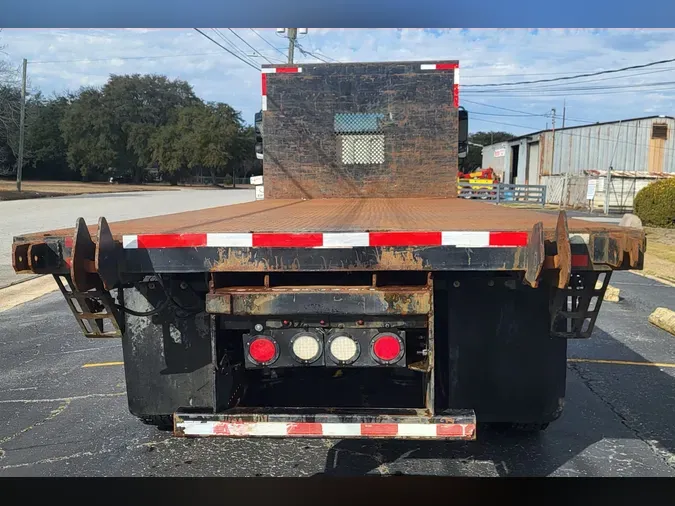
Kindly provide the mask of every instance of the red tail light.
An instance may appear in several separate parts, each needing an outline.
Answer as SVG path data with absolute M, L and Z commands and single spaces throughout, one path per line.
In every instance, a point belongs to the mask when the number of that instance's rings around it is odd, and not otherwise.
M 371 343 L 371 351 L 374 359 L 383 364 L 392 364 L 398 362 L 403 357 L 404 351 L 403 342 L 399 336 L 391 333 L 382 333 L 374 337 Z
M 274 362 L 279 357 L 279 351 L 277 343 L 271 338 L 264 336 L 257 336 L 250 342 L 248 352 L 250 359 L 260 365 L 268 365 Z

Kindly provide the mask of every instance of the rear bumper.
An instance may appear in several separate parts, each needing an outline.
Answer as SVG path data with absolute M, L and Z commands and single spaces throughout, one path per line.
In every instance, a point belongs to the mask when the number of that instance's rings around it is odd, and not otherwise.
M 234 437 L 266 437 L 287 438 L 294 437 L 356 439 L 378 438 L 385 439 L 411 439 L 476 440 L 476 419 L 473 410 L 458 410 L 435 416 L 425 416 L 423 410 L 401 410 L 401 414 L 388 414 L 384 411 L 374 410 L 327 410 L 311 414 L 307 411 L 279 412 L 243 408 L 219 414 L 199 413 L 175 413 L 174 418 L 174 432 L 175 436 L 194 437 L 209 437 L 213 436 Z

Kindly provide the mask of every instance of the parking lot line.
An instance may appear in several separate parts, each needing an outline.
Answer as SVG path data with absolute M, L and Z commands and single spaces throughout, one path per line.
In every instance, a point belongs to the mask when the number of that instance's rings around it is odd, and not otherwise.
M 567 362 L 576 363 L 595 363 L 600 364 L 623 365 L 642 366 L 646 366 L 668 368 L 675 368 L 675 363 L 661 363 L 649 362 L 633 361 L 613 360 L 593 359 L 573 358 L 569 358 Z
M 98 367 L 113 366 L 120 366 L 124 364 L 124 362 L 120 361 L 116 361 L 118 362 L 113 362 L 91 363 L 85 364 L 81 367 L 86 368 Z
M 602 364 L 621 365 L 642 366 L 646 366 L 668 368 L 675 368 L 675 363 L 658 363 L 652 362 L 630 361 L 617 360 L 599 359 L 569 358 L 567 361 L 571 363 L 593 363 Z M 81 367 L 85 368 L 112 366 L 122 366 L 125 362 L 119 361 L 117 362 L 87 363 Z

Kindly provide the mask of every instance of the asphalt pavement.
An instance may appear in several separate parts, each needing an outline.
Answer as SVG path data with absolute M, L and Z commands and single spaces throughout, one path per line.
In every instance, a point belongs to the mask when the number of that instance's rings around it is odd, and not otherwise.
M 13 237 L 17 235 L 73 227 L 77 218 L 83 217 L 88 224 L 96 224 L 100 216 L 104 216 L 109 222 L 168 214 L 214 207 L 250 201 L 256 197 L 253 189 L 180 189 L 173 191 L 150 191 L 77 195 L 51 198 L 33 199 L 0 202 L 0 279 L 0 288 L 28 278 L 24 276 L 17 276 L 11 266 L 11 248 Z
M 594 335 L 588 340 L 570 341 L 566 406 L 562 417 L 541 434 L 531 437 L 482 432 L 476 442 L 443 442 L 300 439 L 180 439 L 139 422 L 127 410 L 123 367 L 113 364 L 122 360 L 121 346 L 117 340 L 88 340 L 82 336 L 60 293 L 53 293 L 0 314 L 0 476 L 288 476 L 385 474 L 484 476 L 675 476 L 675 424 L 671 423 L 675 407 L 675 337 L 649 324 L 646 317 L 657 306 L 675 307 L 675 288 L 629 273 L 615 273 L 611 283 L 621 289 L 621 302 L 603 304 Z

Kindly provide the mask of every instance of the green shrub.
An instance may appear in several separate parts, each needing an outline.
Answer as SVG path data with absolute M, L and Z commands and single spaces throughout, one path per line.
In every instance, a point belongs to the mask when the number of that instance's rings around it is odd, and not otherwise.
M 634 200 L 634 208 L 635 214 L 642 220 L 643 225 L 650 226 L 668 228 L 675 228 L 675 177 L 666 179 L 658 180 L 639 191 Z

